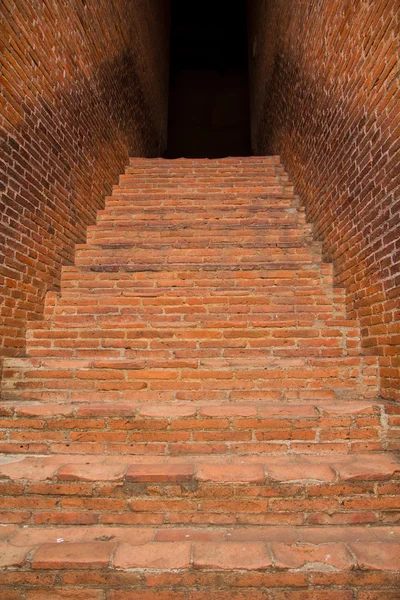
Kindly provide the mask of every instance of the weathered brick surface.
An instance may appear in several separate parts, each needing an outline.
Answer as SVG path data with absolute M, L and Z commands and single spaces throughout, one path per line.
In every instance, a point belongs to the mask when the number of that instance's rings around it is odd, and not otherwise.
M 364 352 L 379 355 L 383 397 L 400 399 L 399 291 L 400 261 L 399 215 L 400 159 L 400 101 L 399 62 L 400 8 L 398 0 L 377 0 L 373 2 L 356 2 L 304 0 L 289 3 L 285 0 L 260 0 L 250 3 L 250 48 L 253 151 L 259 154 L 279 153 L 306 208 L 307 216 L 314 224 L 316 237 L 323 242 L 324 255 L 334 261 L 336 282 L 346 287 L 348 316 L 360 319 Z
M 93 456 L 66 455 L 24 458 L 12 457 L 0 467 L 0 523 L 7 525 L 23 523 L 34 526 L 47 524 L 60 525 L 98 524 L 131 525 L 159 524 L 181 526 L 189 524 L 223 526 L 303 525 L 358 524 L 380 525 L 399 522 L 400 512 L 399 488 L 400 464 L 395 458 L 382 454 L 340 454 L 340 449 L 327 455 L 292 454 L 284 456 L 275 454 L 179 456 L 149 454 L 152 448 L 151 444 L 141 455 Z M 168 533 L 160 531 L 156 538 L 166 541 Z M 254 538 L 255 529 L 249 531 Z M 11 532 L 6 528 L 4 536 Z
M 28 323 L 28 358 L 5 360 L 3 393 L 6 398 L 23 398 L 47 401 L 122 401 L 141 402 L 186 401 L 251 401 L 374 398 L 378 391 L 378 371 L 375 357 L 364 356 L 360 351 L 358 322 L 344 318 L 344 295 L 333 290 L 331 265 L 322 262 L 319 244 L 315 244 L 289 180 L 281 177 L 278 157 L 196 160 L 132 159 L 89 233 L 87 243 L 77 245 L 74 268 L 63 268 L 61 296 L 49 295 L 44 320 Z M 245 430 L 233 434 L 197 433 L 192 442 L 252 441 Z M 79 435 L 82 442 L 127 442 L 126 436 L 115 431 Z M 178 443 L 189 441 L 188 435 L 175 433 L 168 438 L 176 443 L 175 452 L 186 451 Z M 146 435 L 149 442 L 163 441 L 156 432 Z M 258 434 L 257 442 L 269 442 L 268 434 Z M 62 441 L 59 432 L 54 432 L 54 442 Z M 372 432 L 371 447 L 378 442 Z
M 1 38 L 0 44 L 2 113 L 0 119 L 1 150 L 0 161 L 1 184 L 0 291 L 0 354 L 12 356 L 24 353 L 26 321 L 42 317 L 45 292 L 58 287 L 61 265 L 72 263 L 75 243 L 85 241 L 86 227 L 95 221 L 96 211 L 103 206 L 104 199 L 130 155 L 158 155 L 165 147 L 168 73 L 168 2 L 164 0 L 143 0 L 84 2 L 80 0 L 39 2 L 28 0 L 6 0 L 0 3 Z
M 285 538 L 284 528 L 263 528 L 244 537 L 230 540 L 230 531 L 221 529 L 219 537 L 212 539 L 196 529 L 183 531 L 185 539 L 175 537 L 174 541 L 160 540 L 155 529 L 147 529 L 147 539 L 140 535 L 141 529 L 129 530 L 122 528 L 96 527 L 89 532 L 84 528 L 23 530 L 9 534 L 1 549 L 7 550 L 9 558 L 2 570 L 1 588 L 2 598 L 13 599 L 49 600 L 53 598 L 107 600 L 203 600 L 207 598 L 277 600 L 367 600 L 385 597 L 396 600 L 400 571 L 398 527 L 387 528 L 387 533 L 392 533 L 392 540 L 379 540 L 373 529 L 361 531 L 357 528 L 326 528 L 318 540 L 311 529 L 291 531 L 292 535 L 279 543 L 275 540 Z
M 183 404 L 139 406 L 131 403 L 95 405 L 2 405 L 0 421 L 0 452 L 22 454 L 35 452 L 43 454 L 85 454 L 130 455 L 187 456 L 201 454 L 211 455 L 274 454 L 298 454 L 379 452 L 386 449 L 395 450 L 399 427 L 392 407 L 365 402 L 347 402 L 337 405 L 321 401 L 316 403 L 239 405 L 219 404 L 209 405 Z
M 399 461 L 385 451 L 395 445 L 399 428 L 397 407 L 377 400 L 378 378 L 376 359 L 361 352 L 358 321 L 345 318 L 343 288 L 333 288 L 331 265 L 324 263 L 288 178 L 282 176 L 278 157 L 215 160 L 132 160 L 88 233 L 87 244 L 77 246 L 75 266 L 63 268 L 61 293 L 48 293 L 44 318 L 28 324 L 27 358 L 6 357 L 0 418 L 0 594 L 21 600 L 49 599 L 48 589 L 61 598 L 104 600 L 207 600 L 214 598 L 229 600 L 359 600 L 356 595 L 377 590 L 393 595 L 399 580 Z

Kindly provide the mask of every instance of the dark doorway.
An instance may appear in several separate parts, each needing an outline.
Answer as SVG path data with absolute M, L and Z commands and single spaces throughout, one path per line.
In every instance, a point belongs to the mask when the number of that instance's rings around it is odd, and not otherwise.
M 169 158 L 184 157 L 203 157 L 242 156 L 251 154 L 250 147 L 249 99 L 248 76 L 246 0 L 172 0 L 170 82 L 168 147 L 165 156 Z

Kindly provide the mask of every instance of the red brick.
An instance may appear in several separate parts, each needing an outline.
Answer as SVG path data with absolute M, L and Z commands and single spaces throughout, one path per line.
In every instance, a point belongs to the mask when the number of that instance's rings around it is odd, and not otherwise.
M 264 470 L 261 466 L 255 465 L 242 466 L 236 465 L 235 466 L 231 465 L 216 466 L 210 465 L 201 465 L 197 467 L 196 478 L 198 481 L 229 482 L 246 483 L 244 482 L 262 483 L 265 479 Z
M 171 591 L 173 592 L 166 591 L 156 590 L 155 591 L 149 590 L 141 590 L 137 591 L 133 590 L 128 591 L 118 590 L 109 591 L 107 595 L 107 600 L 186 600 L 186 592 Z
M 354 568 L 354 560 L 344 545 L 339 543 L 333 544 L 322 544 L 318 546 L 310 545 L 302 545 L 292 546 L 276 543 L 271 545 L 272 552 L 274 556 L 274 563 L 277 568 L 284 569 L 292 569 L 307 568 L 310 564 L 314 565 L 318 563 L 322 566 L 329 566 L 341 570 L 349 570 Z
M 33 569 L 101 569 L 109 564 L 112 552 L 114 548 L 115 544 L 111 542 L 66 543 L 65 542 L 53 544 L 50 543 L 41 545 L 34 553 L 31 563 Z
M 170 464 L 150 465 L 130 465 L 126 473 L 126 481 L 139 482 L 186 482 L 192 479 L 194 471 L 193 465 L 189 464 L 184 464 L 174 465 Z
M 54 600 L 54 598 L 62 600 L 104 600 L 104 595 L 101 590 L 90 589 L 76 590 L 70 590 L 59 588 L 54 588 L 50 590 L 28 590 L 25 595 L 26 600 Z
M 9 544 L 4 542 L 0 542 L 0 567 L 21 567 L 24 563 L 27 555 L 30 549 L 22 547 L 23 548 L 14 547 Z
M 126 465 L 94 464 L 87 464 L 83 465 L 75 464 L 62 466 L 57 472 L 57 478 L 61 481 L 95 481 L 122 481 L 126 469 Z
M 278 153 L 291 176 L 295 187 L 326 253 L 334 263 L 335 282 L 346 287 L 347 314 L 354 319 L 361 319 L 361 344 L 368 354 L 380 357 L 380 372 L 383 397 L 399 400 L 398 369 L 394 357 L 399 355 L 399 337 L 392 311 L 397 300 L 398 272 L 397 258 L 393 259 L 398 238 L 398 152 L 398 125 L 399 89 L 390 85 L 398 58 L 398 50 L 395 44 L 398 8 L 396 0 L 368 3 L 341 14 L 341 0 L 333 0 L 310 14 L 299 15 L 295 6 L 274 0 L 272 4 L 254 1 L 249 10 L 249 39 L 257 40 L 256 59 L 250 71 L 250 97 L 255 100 L 252 104 L 253 146 L 257 154 Z M 367 55 L 360 53 L 359 39 L 366 40 Z M 281 176 L 287 181 L 286 171 L 280 167 Z M 350 105 L 354 117 L 346 118 Z M 364 124 L 374 122 L 374 130 Z M 385 60 L 379 52 L 384 47 Z M 309 79 L 308 74 L 312 71 L 316 75 Z M 279 63 L 275 70 L 269 65 Z M 287 57 L 289 52 L 291 57 L 290 66 Z
M 240 543 L 234 542 L 194 542 L 193 557 L 193 562 L 194 568 L 201 569 L 208 569 L 229 570 L 233 569 L 254 570 L 267 569 L 271 564 L 271 558 L 266 545 L 260 542 L 244 542 Z
M 170 543 L 167 542 L 163 543 L 151 543 L 140 546 L 133 546 L 128 543 L 120 543 L 117 548 L 113 558 L 114 567 L 118 569 L 143 568 L 149 569 L 152 568 L 168 570 L 173 569 L 181 569 L 189 567 L 191 550 L 191 544 L 184 542 L 176 542 Z
M 398 543 L 388 544 L 379 542 L 381 543 L 368 543 L 370 544 L 352 543 L 349 546 L 355 555 L 359 568 L 366 570 L 371 569 L 390 571 L 400 571 L 400 544 Z

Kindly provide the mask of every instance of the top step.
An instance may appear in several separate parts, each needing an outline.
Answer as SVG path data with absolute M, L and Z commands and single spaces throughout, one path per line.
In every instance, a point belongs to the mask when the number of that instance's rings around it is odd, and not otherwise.
M 193 166 L 205 166 L 228 165 L 235 166 L 244 164 L 247 167 L 251 165 L 279 165 L 280 161 L 279 156 L 248 156 L 244 157 L 228 157 L 216 159 L 200 158 L 181 158 L 175 159 L 153 158 L 147 158 L 131 157 L 129 160 L 129 165 L 131 166 L 152 165 L 158 168 L 167 167 L 178 165 Z

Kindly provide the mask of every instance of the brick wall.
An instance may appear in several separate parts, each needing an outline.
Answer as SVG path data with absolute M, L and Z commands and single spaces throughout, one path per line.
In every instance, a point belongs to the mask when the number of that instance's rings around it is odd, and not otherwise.
M 94 222 L 97 209 L 102 208 L 105 196 L 123 169 L 129 154 L 145 156 L 159 155 L 166 146 L 166 130 L 169 46 L 169 3 L 165 0 L 45 0 L 3 0 L 0 4 L 0 97 L 1 103 L 0 136 L 0 354 L 15 355 L 24 353 L 26 321 L 42 316 L 45 291 L 58 287 L 61 265 L 72 263 L 75 243 L 84 241 L 86 226 Z
M 308 217 L 314 224 L 317 238 L 323 241 L 325 257 L 334 261 L 336 284 L 346 286 L 348 315 L 360 318 L 364 353 L 380 355 L 382 396 L 400 400 L 400 197 L 400 77 L 400 0 L 296 0 L 253 0 L 249 5 L 250 75 L 253 149 L 257 154 L 280 153 L 306 208 Z

